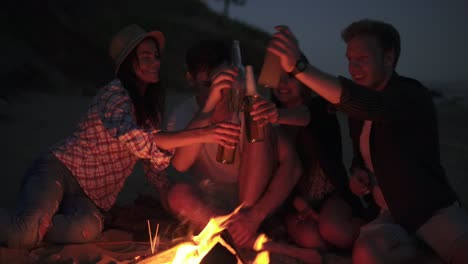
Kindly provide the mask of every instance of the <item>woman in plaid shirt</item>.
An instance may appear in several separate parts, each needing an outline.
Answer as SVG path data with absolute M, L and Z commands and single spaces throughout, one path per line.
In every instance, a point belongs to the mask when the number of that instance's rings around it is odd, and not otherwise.
M 23 180 L 20 201 L 15 214 L 11 215 L 0 209 L 0 243 L 12 247 L 30 248 L 44 240 L 48 242 L 63 243 L 84 243 L 92 241 L 101 233 L 103 226 L 103 218 L 101 212 L 109 210 L 113 205 L 127 178 L 131 173 L 137 160 L 142 159 L 147 180 L 163 194 L 167 189 L 168 181 L 164 172 L 174 152 L 174 148 L 197 143 L 212 142 L 227 146 L 238 141 L 240 126 L 228 123 L 221 123 L 202 128 L 173 132 L 164 132 L 160 131 L 164 105 L 164 91 L 159 85 L 160 56 L 164 47 L 165 37 L 160 31 L 146 32 L 137 25 L 130 25 L 116 34 L 111 43 L 109 51 L 115 63 L 116 78 L 98 92 L 74 134 L 52 148 L 49 153 L 36 160 L 27 172 Z M 225 74 L 221 87 L 229 86 L 234 78 L 235 72 Z

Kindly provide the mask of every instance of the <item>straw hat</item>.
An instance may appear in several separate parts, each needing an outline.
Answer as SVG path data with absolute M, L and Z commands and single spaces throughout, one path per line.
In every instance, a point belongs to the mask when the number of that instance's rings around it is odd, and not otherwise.
M 109 49 L 109 53 L 115 65 L 115 74 L 117 74 L 121 64 L 133 49 L 145 38 L 150 37 L 157 41 L 161 54 L 164 49 L 165 38 L 162 32 L 158 31 L 147 32 L 142 28 L 135 24 L 131 24 L 120 31 L 114 36 L 111 42 Z

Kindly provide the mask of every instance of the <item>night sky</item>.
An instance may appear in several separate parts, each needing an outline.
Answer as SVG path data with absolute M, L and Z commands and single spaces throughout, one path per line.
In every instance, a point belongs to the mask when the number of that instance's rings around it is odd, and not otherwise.
M 247 0 L 246 6 L 231 6 L 230 13 L 231 17 L 248 23 L 271 33 L 275 24 L 288 24 L 298 38 L 302 49 L 311 63 L 331 73 L 348 76 L 345 57 L 345 45 L 341 39 L 340 34 L 341 30 L 353 21 L 363 18 L 369 18 L 381 20 L 391 23 L 399 30 L 402 40 L 402 52 L 397 70 L 400 74 L 415 78 L 424 81 L 468 81 L 468 1 L 464 0 L 395 0 L 391 1 L 371 0 L 334 0 L 324 1 L 302 0 Z M 204 0 L 215 10 L 222 10 L 222 1 L 212 0 Z

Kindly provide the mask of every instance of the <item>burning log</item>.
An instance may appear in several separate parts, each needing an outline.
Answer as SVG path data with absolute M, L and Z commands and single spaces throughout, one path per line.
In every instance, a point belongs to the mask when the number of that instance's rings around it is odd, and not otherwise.
M 241 264 L 247 264 L 247 261 L 244 260 L 239 250 L 235 244 L 233 239 L 229 232 L 226 230 L 225 230 L 220 234 L 222 239 L 232 248 L 236 255 L 238 259 Z

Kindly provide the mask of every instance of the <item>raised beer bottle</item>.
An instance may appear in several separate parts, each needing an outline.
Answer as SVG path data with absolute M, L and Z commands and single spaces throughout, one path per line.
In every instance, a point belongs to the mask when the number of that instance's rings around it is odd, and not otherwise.
M 264 127 L 259 124 L 259 121 L 254 121 L 250 113 L 252 109 L 254 103 L 258 101 L 261 96 L 257 93 L 255 80 L 252 66 L 248 65 L 246 68 L 246 95 L 245 100 L 244 109 L 245 129 L 248 142 L 250 143 L 263 141 L 265 136 Z
M 244 66 L 242 64 L 242 60 L 240 51 L 239 40 L 234 40 L 232 44 L 232 54 L 231 52 L 232 65 L 239 69 L 239 73 L 237 79 L 233 84 L 233 88 L 223 91 L 224 103 L 225 101 L 228 105 L 226 106 L 228 114 L 225 121 L 234 123 L 240 125 L 239 113 L 242 107 L 242 100 L 244 92 L 245 80 Z M 224 164 L 230 164 L 234 163 L 237 147 L 236 143 L 233 148 L 226 148 L 222 145 L 218 145 L 216 157 L 217 161 Z
M 279 84 L 282 71 L 279 58 L 278 56 L 268 51 L 267 51 L 265 55 L 264 61 L 258 80 L 258 85 L 265 88 L 273 88 L 273 89 L 277 88 Z

